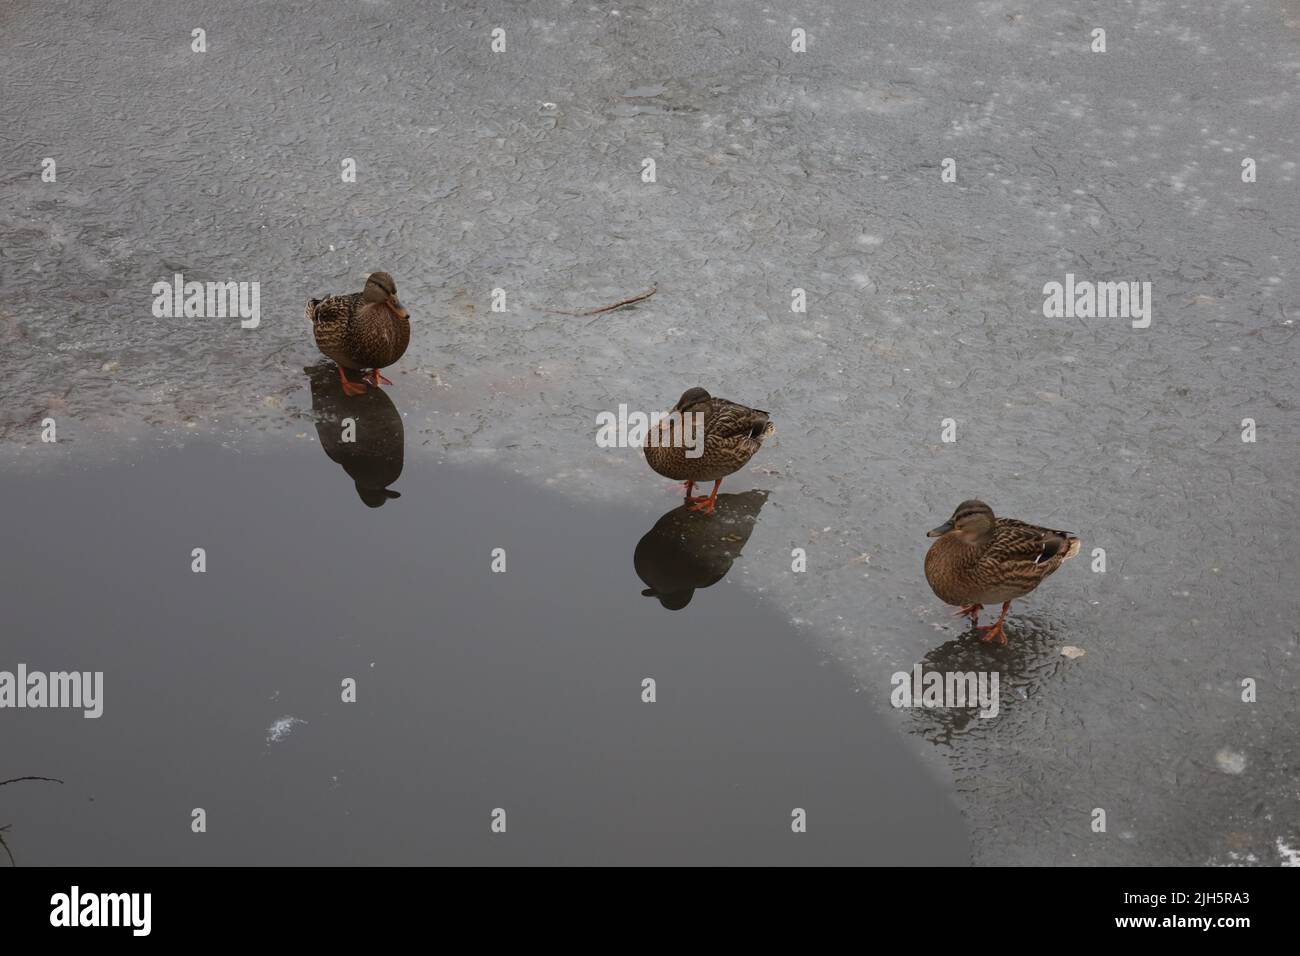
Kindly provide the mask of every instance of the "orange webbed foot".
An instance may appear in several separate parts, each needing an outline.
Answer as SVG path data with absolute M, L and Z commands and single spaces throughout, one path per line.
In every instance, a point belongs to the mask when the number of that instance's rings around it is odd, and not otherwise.
M 351 382 L 347 377 L 341 365 L 338 369 L 343 392 L 347 396 L 355 396 L 365 394 L 367 387 L 365 384 Z
M 370 385 L 377 387 L 383 384 L 392 385 L 392 381 L 383 376 L 380 370 L 376 368 L 372 370 L 363 377 L 363 381 Z
M 986 642 L 996 641 L 999 645 L 1007 645 L 1008 639 L 1003 628 L 1003 623 L 1008 612 L 1011 601 L 1002 604 L 1001 614 L 995 623 L 989 626 L 978 626 L 974 629 L 980 634 L 982 640 Z
M 688 510 L 699 511 L 705 514 L 713 514 L 718 491 L 721 481 L 719 478 L 715 483 L 711 494 L 707 497 L 691 497 L 689 493 L 691 489 L 688 487 L 688 496 L 686 500 L 686 506 Z
M 675 490 L 683 491 L 684 495 L 684 503 L 689 506 L 699 503 L 709 501 L 710 497 L 706 495 L 701 495 L 697 496 L 692 494 L 695 482 L 691 481 L 678 483 L 673 486 Z

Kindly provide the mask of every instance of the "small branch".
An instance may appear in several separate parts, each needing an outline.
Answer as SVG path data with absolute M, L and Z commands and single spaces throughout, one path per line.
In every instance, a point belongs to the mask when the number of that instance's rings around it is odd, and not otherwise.
M 646 292 L 626 298 L 609 305 L 593 309 L 582 311 L 544 310 L 549 314 L 555 314 L 571 316 L 590 316 L 608 312 L 646 299 L 657 293 L 657 286 Z
M 39 781 L 54 782 L 62 784 L 65 782 L 56 778 L 51 778 L 40 776 L 24 776 L 20 777 L 5 780 L 0 782 L 0 786 L 14 782 L 29 781 Z
M 11 783 L 25 781 L 38 781 L 55 782 L 63 785 L 63 780 L 55 778 L 51 778 L 40 776 L 24 776 L 0 781 L 0 786 Z M 10 829 L 11 825 L 0 826 L 0 848 L 4 849 L 10 861 L 11 867 L 16 867 L 16 862 L 10 849 L 2 834 Z

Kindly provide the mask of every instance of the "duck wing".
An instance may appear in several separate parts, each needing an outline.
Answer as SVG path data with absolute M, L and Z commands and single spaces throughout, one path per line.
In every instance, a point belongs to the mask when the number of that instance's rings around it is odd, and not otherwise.
M 710 399 L 705 421 L 706 432 L 712 439 L 738 438 L 743 437 L 758 439 L 764 437 L 770 423 L 770 416 L 766 411 L 758 410 L 723 399 Z
M 1015 519 L 999 518 L 996 523 L 993 541 L 986 552 L 986 558 L 1005 564 L 1023 564 L 1039 567 L 1040 572 L 1045 564 L 1050 570 L 1078 551 L 1078 538 L 1071 532 L 1049 529 L 1029 524 Z
M 361 294 L 329 296 L 323 299 L 312 299 L 307 303 L 306 314 L 308 319 L 316 329 L 344 328 L 357 312 Z

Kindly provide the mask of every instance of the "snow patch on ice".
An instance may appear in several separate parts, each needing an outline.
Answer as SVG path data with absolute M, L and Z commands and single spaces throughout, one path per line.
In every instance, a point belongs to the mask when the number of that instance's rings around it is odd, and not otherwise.
M 307 721 L 291 716 L 284 716 L 275 720 L 267 730 L 267 735 L 266 739 L 268 744 L 281 742 L 291 731 L 295 725 L 308 723 Z

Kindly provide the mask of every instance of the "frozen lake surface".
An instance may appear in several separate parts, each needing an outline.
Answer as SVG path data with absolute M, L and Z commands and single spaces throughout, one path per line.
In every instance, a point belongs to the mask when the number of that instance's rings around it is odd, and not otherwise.
M 132 471 L 164 459 L 192 498 L 227 502 L 229 528 L 261 518 L 248 588 L 289 581 L 299 601 L 256 604 L 279 640 L 260 646 L 251 619 L 229 622 L 248 650 L 231 668 L 317 667 L 323 677 L 379 658 L 302 613 L 313 563 L 342 545 L 329 528 L 341 508 L 364 561 L 390 567 L 379 533 L 391 519 L 433 546 L 460 520 L 490 537 L 502 502 L 476 481 L 453 502 L 428 483 L 463 466 L 507 482 L 521 502 L 546 493 L 553 600 L 590 639 L 624 637 L 620 603 L 590 603 L 602 567 L 577 556 L 590 533 L 628 553 L 672 501 L 637 451 L 596 446 L 597 413 L 666 408 L 690 385 L 770 411 L 777 434 L 723 492 L 768 492 L 729 577 L 675 613 L 633 589 L 618 594 L 648 620 L 708 612 L 713 596 L 744 586 L 715 630 L 736 674 L 760 665 L 741 639 L 746 613 L 783 614 L 803 643 L 797 664 L 824 662 L 859 691 L 861 747 L 881 725 L 942 762 L 979 864 L 1278 864 L 1300 839 L 1296 470 L 1297 142 L 1300 7 L 1290 0 L 1247 5 L 934 3 L 712 4 L 248 3 L 145 6 L 17 2 L 0 15 L 6 93 L 0 103 L 0 447 L 13 533 L 27 544 L 4 555 L 9 580 L 42 580 L 67 552 L 99 554 L 87 501 L 130 500 Z M 302 369 L 318 360 L 301 312 L 307 297 L 359 289 L 361 272 L 390 270 L 416 328 L 388 395 L 404 426 L 404 479 L 425 489 L 369 510 L 347 484 L 322 504 L 310 545 L 305 517 L 223 490 L 239 469 L 201 450 L 218 441 L 254 474 L 270 476 L 316 436 L 312 388 Z M 1006 649 L 967 640 L 921 576 L 927 531 L 972 496 L 1004 514 L 1076 532 L 1084 551 L 1011 614 Z M 153 654 L 147 700 L 217 654 L 180 600 L 197 577 L 173 554 L 167 571 L 129 567 L 143 610 L 159 602 L 177 617 L 160 631 L 143 611 L 98 638 L 104 664 Z M 889 709 L 890 675 L 917 664 L 1001 673 L 999 717 Z M 152 285 L 179 272 L 189 279 L 260 282 L 261 320 L 154 318 Z M 1070 274 L 1093 281 L 1152 282 L 1152 319 L 1043 317 L 1043 287 Z M 283 716 L 303 718 L 276 745 L 287 754 L 344 731 L 316 708 L 286 708 L 252 685 L 238 687 L 253 749 Z M 142 511 L 137 533 L 184 556 L 203 532 L 174 501 L 175 524 L 162 530 Z M 410 593 L 433 600 L 416 551 L 388 600 L 411 622 Z M 407 735 L 384 752 L 420 762 L 421 728 L 375 719 L 368 732 Z M 157 741 L 140 728 L 141 770 L 186 752 L 183 740 Z M 657 295 L 626 310 L 583 319 L 546 312 L 596 307 L 654 287 Z M 18 805 L 28 784 L 0 789 L 0 822 L 25 827 Z M 505 634 L 493 665 L 534 651 L 536 638 Z M 35 615 L 6 647 L 38 649 L 49 635 Z M 71 498 L 78 476 L 102 475 L 104 499 Z M 336 771 L 326 761 L 294 781 L 307 792 Z M 843 746 L 844 780 L 869 763 Z M 57 420 L 59 445 L 39 443 L 44 418 Z M 472 547 L 462 573 L 480 575 L 487 557 Z M 808 30 L 808 53 L 790 52 L 793 28 Z M 808 572 L 791 573 L 791 549 L 807 550 Z M 1107 53 L 1089 51 L 1093 28 L 1107 29 Z M 64 579 L 58 601 L 93 586 Z M 790 311 L 794 288 L 806 290 L 807 313 Z M 506 52 L 490 51 L 493 28 L 506 29 Z M 1091 832 L 1094 809 L 1107 810 L 1107 833 Z M 190 50 L 193 29 L 206 30 L 207 53 Z M 57 182 L 41 181 L 43 158 L 57 161 Z M 185 802 L 192 779 L 169 762 Z M 0 777 L 47 772 L 6 763 Z M 681 676 L 698 661 L 666 657 Z

